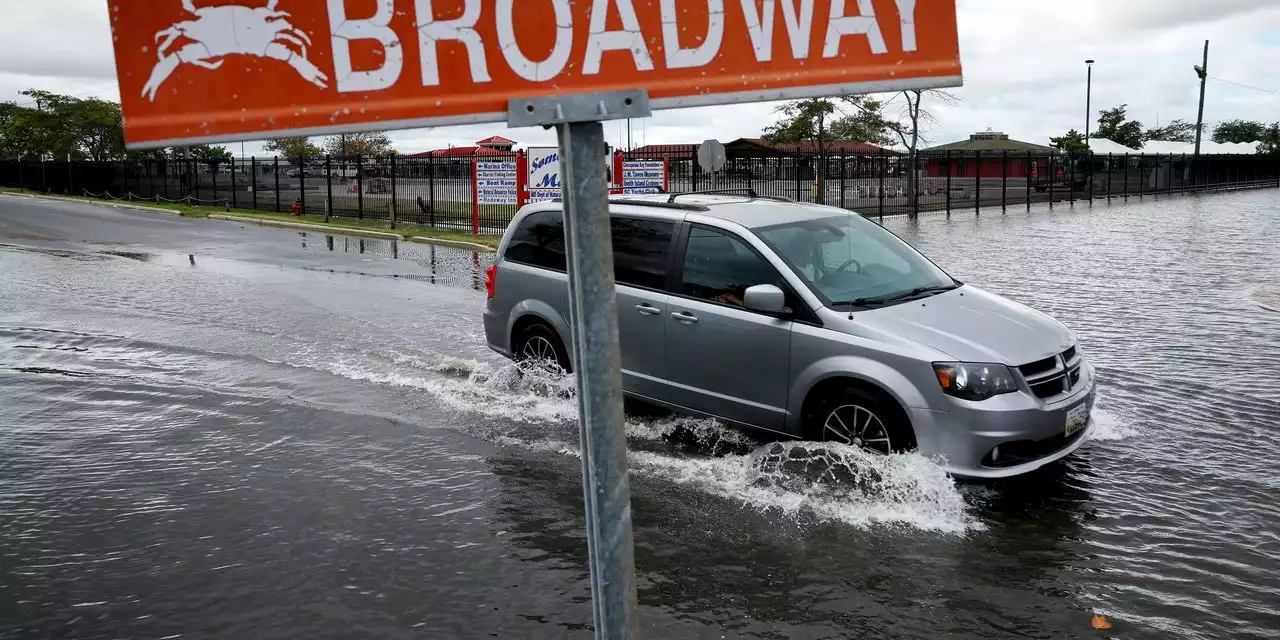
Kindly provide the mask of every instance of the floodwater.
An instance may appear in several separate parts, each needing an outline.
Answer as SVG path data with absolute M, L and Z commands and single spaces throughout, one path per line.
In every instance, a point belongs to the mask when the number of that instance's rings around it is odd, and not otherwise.
M 480 276 L 489 256 L 458 250 L 292 232 L 124 210 L 3 197 L 0 212 L 0 638 L 459 638 L 590 637 L 591 616 L 571 384 L 561 379 L 518 377 L 482 344 Z M 650 638 L 1275 638 L 1280 632 L 1280 401 L 1274 370 L 1280 354 L 1280 202 L 1275 190 L 1039 209 L 885 222 L 959 278 L 1049 312 L 1075 329 L 1101 377 L 1097 435 L 1067 461 L 1015 482 L 957 483 L 920 456 L 869 457 L 851 449 L 762 443 L 716 424 L 632 409 L 628 420 L 641 632 Z M 1111 630 L 1093 630 L 1092 615 L 1107 615 Z

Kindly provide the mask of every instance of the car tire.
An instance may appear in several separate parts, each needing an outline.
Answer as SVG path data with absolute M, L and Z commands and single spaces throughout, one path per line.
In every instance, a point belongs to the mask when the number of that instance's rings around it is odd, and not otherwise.
M 845 386 L 827 393 L 814 404 L 805 419 L 805 431 L 808 438 L 815 441 L 834 441 L 861 447 L 866 451 L 882 454 L 909 452 L 915 450 L 916 442 L 913 431 L 906 417 L 896 403 L 880 394 L 855 386 Z
M 547 363 L 555 366 L 565 373 L 572 372 L 571 360 L 563 343 L 553 329 L 543 323 L 539 322 L 527 326 L 519 332 L 513 352 L 518 363 Z

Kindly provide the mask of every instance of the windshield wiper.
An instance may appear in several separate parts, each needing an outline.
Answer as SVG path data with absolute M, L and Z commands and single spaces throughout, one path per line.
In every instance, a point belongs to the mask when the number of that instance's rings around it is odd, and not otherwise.
M 953 284 L 924 287 L 920 287 L 904 292 L 887 296 L 860 298 L 850 301 L 841 301 L 834 304 L 848 304 L 854 306 L 880 305 L 929 293 L 939 293 L 954 290 L 961 285 L 953 283 Z

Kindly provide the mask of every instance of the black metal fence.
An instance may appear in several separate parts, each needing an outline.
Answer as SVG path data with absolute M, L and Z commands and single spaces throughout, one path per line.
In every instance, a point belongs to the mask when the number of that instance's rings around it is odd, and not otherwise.
M 1033 203 L 1056 203 L 1083 200 L 1143 197 L 1185 192 L 1280 187 L 1280 156 L 1252 155 L 1082 154 L 1003 152 L 919 152 L 914 165 L 907 154 L 889 153 L 825 156 L 795 154 L 749 157 L 729 157 L 724 168 L 713 175 L 701 170 L 695 155 L 668 155 L 672 192 L 738 189 L 805 202 L 816 202 L 853 210 L 868 216 L 912 215 L 920 212 L 974 210 L 986 207 L 1029 207 Z
M 1051 154 L 1020 152 L 919 153 L 914 164 L 907 155 L 885 152 L 873 154 L 808 155 L 790 154 L 729 158 L 723 170 L 711 174 L 701 170 L 694 154 L 626 155 L 626 159 L 668 159 L 671 192 L 737 189 L 846 208 L 869 216 L 910 215 L 924 212 L 1017 207 L 1083 200 L 1144 197 L 1185 192 L 1280 187 L 1280 157 L 1259 155 Z M 83 161 L 0 160 L 0 185 L 51 193 L 162 202 L 179 202 L 358 221 L 376 226 L 412 225 L 500 234 L 516 210 L 515 204 L 474 205 L 472 156 L 414 158 L 360 156 L 345 158 L 203 160 Z

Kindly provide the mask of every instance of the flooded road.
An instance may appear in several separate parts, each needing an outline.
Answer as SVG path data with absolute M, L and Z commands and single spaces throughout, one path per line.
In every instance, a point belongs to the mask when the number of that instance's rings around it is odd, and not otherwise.
M 0 638 L 460 638 L 589 637 L 591 617 L 571 384 L 564 379 L 521 377 L 485 347 L 481 330 L 483 254 L 30 199 L 0 199 Z M 957 483 L 917 455 L 872 458 L 850 449 L 764 443 L 710 422 L 671 417 L 632 406 L 628 420 L 642 633 L 651 638 L 1275 638 L 1280 627 L 1280 397 L 1273 369 L 1280 356 L 1280 195 L 1261 191 L 1036 210 L 884 222 L 960 279 L 1051 313 L 1075 330 L 1101 377 L 1097 436 L 1063 463 L 1013 482 Z M 1109 616 L 1110 632 L 1089 627 L 1094 613 Z

